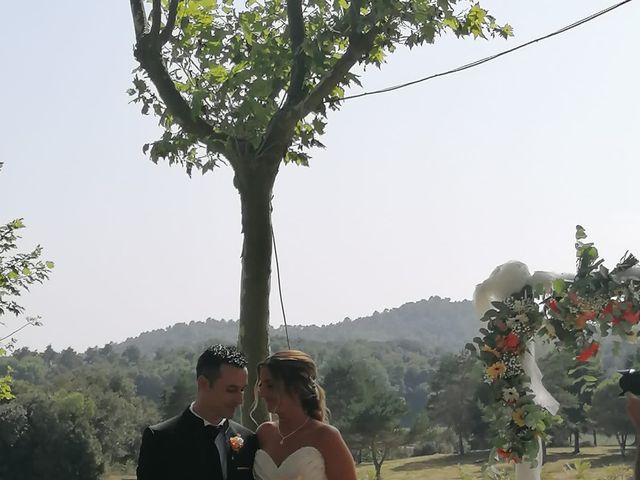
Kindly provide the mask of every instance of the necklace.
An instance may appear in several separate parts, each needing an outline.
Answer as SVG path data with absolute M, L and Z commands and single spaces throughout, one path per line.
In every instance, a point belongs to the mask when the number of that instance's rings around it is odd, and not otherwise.
M 288 434 L 283 436 L 280 430 L 279 424 L 278 422 L 277 429 L 278 433 L 281 438 L 280 442 L 280 445 L 283 445 L 284 441 L 291 436 L 300 430 L 309 422 L 310 418 L 311 417 L 307 417 L 305 421 L 298 427 L 294 430 Z

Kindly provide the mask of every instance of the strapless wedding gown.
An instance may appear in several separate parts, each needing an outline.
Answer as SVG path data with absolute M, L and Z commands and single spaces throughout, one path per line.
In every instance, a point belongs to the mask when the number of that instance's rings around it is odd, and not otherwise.
M 253 471 L 255 480 L 327 480 L 324 459 L 319 450 L 314 447 L 306 446 L 295 451 L 284 460 L 280 466 L 276 465 L 271 457 L 263 449 L 258 449 L 255 456 Z

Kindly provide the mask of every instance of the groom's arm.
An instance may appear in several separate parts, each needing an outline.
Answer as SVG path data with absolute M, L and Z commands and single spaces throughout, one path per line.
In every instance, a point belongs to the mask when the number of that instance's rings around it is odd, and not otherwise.
M 164 473 L 160 465 L 160 461 L 163 457 L 163 454 L 160 450 L 156 433 L 149 428 L 145 428 L 143 435 L 142 440 L 136 473 L 137 480 L 158 480 L 162 479 Z

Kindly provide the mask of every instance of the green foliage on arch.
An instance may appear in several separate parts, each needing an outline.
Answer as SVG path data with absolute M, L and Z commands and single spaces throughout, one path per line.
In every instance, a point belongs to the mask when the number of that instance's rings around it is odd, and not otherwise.
M 477 353 L 485 366 L 485 381 L 490 387 L 494 401 L 489 414 L 494 433 L 494 447 L 490 460 L 500 459 L 518 463 L 525 457 L 535 460 L 539 446 L 539 439 L 544 439 L 549 427 L 560 420 L 536 404 L 522 362 L 529 341 L 537 337 L 553 343 L 557 348 L 575 353 L 577 362 L 586 362 L 598 352 L 600 338 L 611 334 L 627 341 L 636 341 L 640 316 L 640 274 L 635 266 L 639 261 L 628 252 L 612 270 L 606 268 L 594 244 L 587 241 L 585 230 L 580 226 L 576 226 L 576 248 L 577 274 L 572 280 L 555 279 L 550 285 L 528 285 L 502 302 L 494 302 L 482 319 L 486 326 L 480 329 L 481 337 L 474 338 L 474 343 L 467 344 L 467 348 Z

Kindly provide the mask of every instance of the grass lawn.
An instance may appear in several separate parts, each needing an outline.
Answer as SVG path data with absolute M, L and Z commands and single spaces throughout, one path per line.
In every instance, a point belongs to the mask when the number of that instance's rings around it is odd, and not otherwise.
M 617 447 L 582 447 L 580 455 L 574 456 L 571 448 L 549 448 L 547 463 L 543 466 L 542 480 L 632 480 L 632 465 L 636 449 L 629 449 L 626 460 L 622 459 Z M 427 456 L 387 461 L 382 465 L 382 480 L 482 480 L 481 468 L 487 457 L 487 453 L 473 453 L 463 456 L 438 454 Z M 374 469 L 372 464 L 358 466 L 358 480 L 374 479 Z M 510 474 L 509 478 L 513 478 L 514 466 L 505 466 L 504 472 Z M 586 462 L 592 465 L 588 468 Z
M 582 447 L 581 454 L 574 456 L 571 448 L 549 448 L 548 459 L 543 468 L 542 480 L 631 480 L 635 449 L 629 447 L 626 459 L 622 459 L 617 447 L 607 446 L 603 447 Z M 395 460 L 389 460 L 384 463 L 382 469 L 382 480 L 483 480 L 481 469 L 487 457 L 487 453 L 473 453 L 463 456 L 439 454 Z M 363 464 L 357 468 L 359 480 L 374 480 L 374 467 L 370 464 Z M 106 480 L 135 480 L 135 475 L 118 473 L 106 475 Z M 513 466 L 504 466 L 505 478 L 513 478 Z M 590 462 L 589 468 L 586 462 Z

